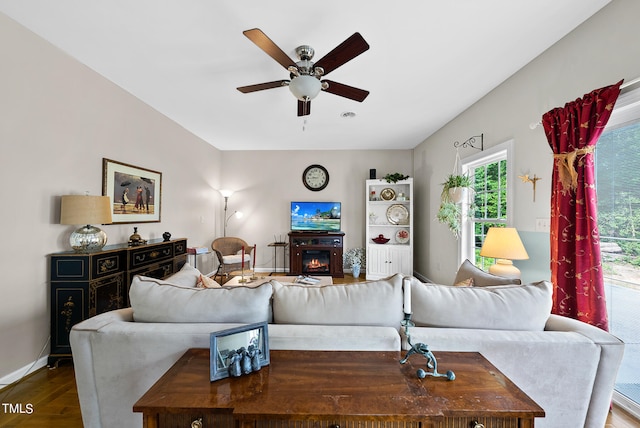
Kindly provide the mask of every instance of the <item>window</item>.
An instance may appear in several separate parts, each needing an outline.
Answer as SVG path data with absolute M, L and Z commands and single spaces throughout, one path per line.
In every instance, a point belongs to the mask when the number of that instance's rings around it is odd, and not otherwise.
M 640 316 L 637 309 L 640 305 L 640 177 L 637 171 L 640 158 L 640 89 L 623 92 L 620 96 L 605 130 L 596 145 L 595 156 L 596 186 L 598 198 L 598 224 L 601 242 L 601 250 L 610 332 L 625 342 L 625 352 L 615 385 L 614 401 L 634 415 L 640 415 L 640 361 L 637 357 L 640 350 Z
M 463 206 L 463 223 L 460 244 L 459 264 L 467 258 L 477 266 L 486 269 L 490 265 L 494 263 L 494 259 L 486 259 L 478 256 L 489 227 L 507 227 L 511 209 L 509 202 L 511 198 L 510 191 L 511 175 L 511 156 L 513 141 L 509 141 L 492 148 L 463 159 L 461 164 L 463 173 L 468 173 L 474 184 L 471 208 L 468 203 Z

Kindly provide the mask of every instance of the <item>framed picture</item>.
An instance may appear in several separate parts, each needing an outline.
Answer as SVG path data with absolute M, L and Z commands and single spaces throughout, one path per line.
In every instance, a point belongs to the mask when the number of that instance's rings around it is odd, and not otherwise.
M 268 323 L 257 323 L 211 333 L 210 344 L 210 381 L 231 377 L 236 377 L 260 370 L 261 367 L 268 365 L 270 361 L 268 337 Z
M 159 172 L 103 158 L 103 196 L 110 196 L 112 203 L 112 223 L 127 223 L 160 222 L 161 204 L 161 184 L 162 174 Z

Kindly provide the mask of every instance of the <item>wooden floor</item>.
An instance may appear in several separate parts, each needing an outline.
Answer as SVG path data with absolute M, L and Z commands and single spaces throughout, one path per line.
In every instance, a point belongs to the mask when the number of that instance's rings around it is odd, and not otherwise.
M 68 360 L 61 360 L 58 369 L 43 368 L 19 382 L 0 391 L 0 428 L 83 428 L 72 363 Z M 608 419 L 605 428 L 635 428 L 639 426 L 640 422 L 632 417 L 621 409 L 614 406 L 613 410 Z M 334 278 L 335 283 L 356 282 L 351 278 L 342 279 Z M 14 412 L 24 412 L 12 414 L 9 408 L 9 404 L 13 405 Z

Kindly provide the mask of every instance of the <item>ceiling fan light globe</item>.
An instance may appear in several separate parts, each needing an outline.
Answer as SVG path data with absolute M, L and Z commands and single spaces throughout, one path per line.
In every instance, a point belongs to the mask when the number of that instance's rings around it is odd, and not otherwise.
M 289 84 L 289 88 L 292 94 L 298 99 L 302 101 L 307 101 L 312 99 L 316 97 L 320 91 L 322 87 L 321 82 L 316 78 L 312 76 L 302 75 L 293 78 Z

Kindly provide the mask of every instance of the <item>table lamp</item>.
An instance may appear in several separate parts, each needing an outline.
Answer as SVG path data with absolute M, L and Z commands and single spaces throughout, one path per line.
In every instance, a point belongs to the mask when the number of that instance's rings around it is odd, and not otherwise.
M 61 197 L 61 205 L 60 224 L 73 225 L 84 225 L 73 232 L 70 237 L 70 242 L 71 246 L 76 252 L 85 253 L 99 251 L 106 245 L 107 239 L 106 233 L 99 228 L 90 224 L 109 224 L 112 222 L 110 197 L 106 196 L 76 195 L 66 195 Z
M 528 259 L 529 257 L 516 229 L 514 228 L 490 227 L 485 238 L 483 245 L 480 252 L 480 256 L 484 257 L 495 258 L 497 262 L 489 268 L 489 273 L 499 276 L 509 278 L 520 278 L 521 274 L 519 269 L 513 265 L 512 260 L 521 260 Z

